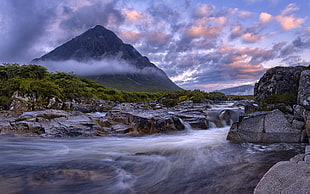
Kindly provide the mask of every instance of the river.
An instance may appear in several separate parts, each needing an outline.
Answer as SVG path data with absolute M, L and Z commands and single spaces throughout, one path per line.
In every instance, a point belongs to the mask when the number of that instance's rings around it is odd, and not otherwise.
M 83 139 L 54 139 L 23 137 L 0 137 L 0 193 L 110 193 L 219 193 L 252 193 L 255 186 L 266 171 L 275 163 L 281 160 L 287 160 L 302 151 L 302 146 L 297 144 L 279 144 L 263 145 L 244 143 L 246 144 L 233 144 L 225 140 L 229 127 L 204 130 L 189 130 L 172 134 L 156 135 L 141 137 L 107 137 Z

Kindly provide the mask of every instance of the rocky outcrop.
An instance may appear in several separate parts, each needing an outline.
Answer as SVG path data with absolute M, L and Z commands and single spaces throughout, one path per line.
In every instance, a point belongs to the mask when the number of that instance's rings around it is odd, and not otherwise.
M 296 67 L 276 67 L 267 71 L 255 86 L 255 90 L 254 94 L 259 106 L 247 108 L 245 109 L 250 112 L 262 110 L 273 110 L 275 111 L 257 112 L 249 115 L 239 122 L 235 123 L 232 127 L 228 135 L 227 139 L 236 142 L 264 142 L 268 143 L 279 142 L 310 142 L 310 128 L 307 120 L 310 115 L 310 70 L 307 70 L 307 67 L 300 66 Z
M 106 116 L 112 123 L 111 130 L 114 131 L 132 135 L 139 135 L 159 133 L 168 132 L 173 131 L 184 130 L 185 128 L 180 119 L 172 114 L 167 114 L 167 110 L 154 110 L 150 111 L 149 109 L 132 109 L 133 104 L 122 104 L 114 108 L 108 112 Z
M 283 161 L 276 164 L 265 174 L 256 187 L 254 191 L 255 194 L 264 194 L 269 193 L 267 194 L 286 193 L 309 193 L 310 183 L 310 178 L 309 174 L 310 166 L 310 146 L 307 145 L 305 154 L 301 154 L 296 156 L 289 161 Z
M 288 142 L 303 142 L 303 137 L 304 123 L 292 119 L 292 116 L 286 115 L 279 110 L 273 110 L 275 111 L 258 112 L 250 114 L 246 117 L 239 123 L 234 123 L 231 128 L 228 134 L 227 139 L 233 142 L 246 142 L 265 143 Z
M 0 134 L 9 134 L 29 136 L 56 137 L 66 138 L 75 137 L 92 137 L 100 134 L 102 129 L 99 125 L 92 120 L 86 115 L 81 112 L 76 111 L 72 112 L 65 111 L 61 110 L 45 110 L 43 111 L 25 112 L 17 117 L 6 116 L 2 116 L 2 118 L 6 118 L 0 123 Z M 9 113 L 3 113 L 0 115 L 7 114 Z
M 254 93 L 255 99 L 260 102 L 266 99 L 272 95 L 294 94 L 297 96 L 298 87 L 299 83 L 300 76 L 302 71 L 306 70 L 306 67 L 302 66 L 297 66 L 299 67 L 276 67 L 268 70 L 262 77 L 259 81 L 259 82 L 255 84 Z
M 310 70 L 306 70 L 302 72 L 300 77 L 299 84 L 298 94 L 297 103 L 302 106 L 306 108 L 306 109 L 310 109 Z

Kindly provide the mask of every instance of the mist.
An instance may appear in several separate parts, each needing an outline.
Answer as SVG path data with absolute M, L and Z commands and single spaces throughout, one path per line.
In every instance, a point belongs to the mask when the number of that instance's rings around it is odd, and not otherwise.
M 58 72 L 73 73 L 82 76 L 96 75 L 109 74 L 148 74 L 152 75 L 156 74 L 161 75 L 164 73 L 162 71 L 156 68 L 151 67 L 147 67 L 142 69 L 140 69 L 131 64 L 130 64 L 123 60 L 119 59 L 103 59 L 99 61 L 97 60 L 78 61 L 74 60 L 58 61 L 41 61 L 37 64 L 46 68 L 51 72 Z

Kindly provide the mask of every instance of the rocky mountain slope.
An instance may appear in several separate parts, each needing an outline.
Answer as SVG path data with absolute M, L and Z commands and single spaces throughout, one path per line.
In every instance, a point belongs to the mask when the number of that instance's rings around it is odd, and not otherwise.
M 152 92 L 163 91 L 180 90 L 181 88 L 174 84 L 163 71 L 150 62 L 148 58 L 141 55 L 131 44 L 124 44 L 122 40 L 115 35 L 112 31 L 108 30 L 102 26 L 98 25 L 80 35 L 65 43 L 39 58 L 34 59 L 32 62 L 37 64 L 44 63 L 48 68 L 49 62 L 58 63 L 61 67 L 65 61 L 72 60 L 85 64 L 85 68 L 90 67 L 88 62 L 95 60 L 100 64 L 100 60 L 107 59 L 120 62 L 120 64 L 114 64 L 114 66 L 120 65 L 125 62 L 131 67 L 131 71 L 111 72 L 109 68 L 95 72 L 90 75 L 84 76 L 106 86 L 122 90 L 131 91 L 143 91 Z M 121 69 L 124 67 L 115 67 Z

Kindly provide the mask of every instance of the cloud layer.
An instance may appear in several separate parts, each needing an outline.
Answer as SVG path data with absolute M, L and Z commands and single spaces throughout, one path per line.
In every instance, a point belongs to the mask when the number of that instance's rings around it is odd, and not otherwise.
M 0 4 L 0 35 L 3 39 L 0 43 L 0 62 L 21 62 L 28 63 L 32 59 L 40 56 L 97 24 L 103 25 L 113 31 L 125 42 L 133 44 L 135 48 L 167 73 L 169 77 L 182 87 L 190 89 L 197 88 L 211 90 L 234 85 L 253 83 L 265 72 L 266 68 L 279 65 L 307 65 L 310 60 L 309 54 L 310 42 L 310 24 L 307 17 L 307 4 L 303 2 L 291 3 L 287 0 L 280 1 L 274 0 L 267 7 L 263 0 L 246 1 L 242 6 L 238 0 L 225 0 L 208 4 L 198 1 L 185 0 L 181 1 L 160 1 L 90 0 L 69 0 L 65 1 L 33 0 L 26 1 L 8 0 L 2 0 Z M 109 61 L 112 66 L 107 67 L 108 62 L 104 61 L 99 64 L 93 62 L 91 66 L 103 70 L 110 69 L 114 71 L 133 70 L 130 66 L 121 61 Z M 81 64 L 69 60 L 64 71 L 70 71 L 73 67 L 76 72 L 86 72 Z M 50 64 L 48 68 L 52 69 L 58 64 Z

